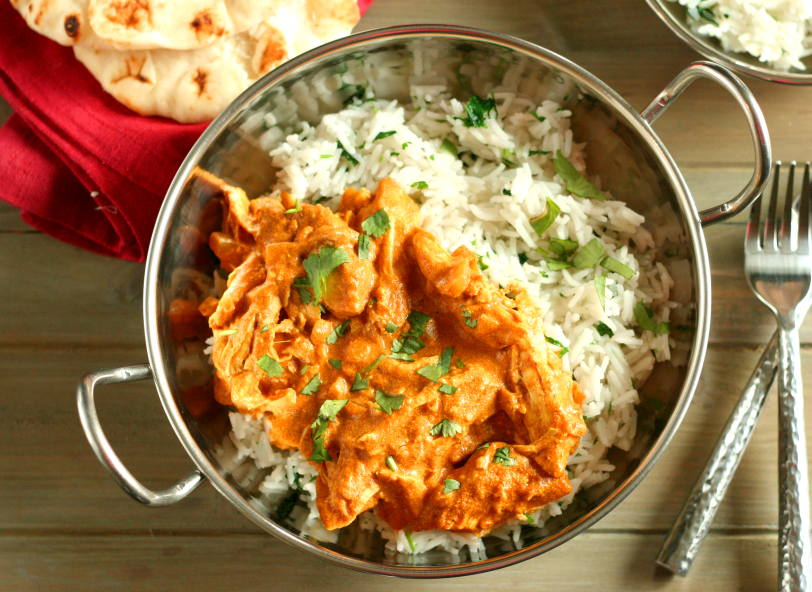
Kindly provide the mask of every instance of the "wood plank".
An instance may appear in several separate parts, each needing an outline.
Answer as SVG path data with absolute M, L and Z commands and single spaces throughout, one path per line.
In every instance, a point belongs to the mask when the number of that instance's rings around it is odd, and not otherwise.
M 39 231 L 34 229 L 26 224 L 21 218 L 18 208 L 4 202 L 0 201 L 0 234 L 7 233 L 38 233 Z
M 327 592 L 353 590 L 389 592 L 393 590 L 467 592 L 473 589 L 524 591 L 601 589 L 607 592 L 648 591 L 760 591 L 773 588 L 777 577 L 777 537 L 760 534 L 709 537 L 688 578 L 667 575 L 652 564 L 664 536 L 660 535 L 602 534 L 587 532 L 549 553 L 508 568 L 479 575 L 441 580 L 405 581 L 358 573 L 320 561 L 266 536 L 238 535 L 202 537 L 176 536 L 0 536 L 0 569 L 6 589 L 24 592 L 59 590 L 65 592 L 110 589 L 157 592 L 176 590 L 180 581 L 184 589 L 255 591 L 271 589 L 282 591 L 317 590 Z
M 256 528 L 206 484 L 175 507 L 149 513 L 127 497 L 100 466 L 84 438 L 76 412 L 75 387 L 82 374 L 93 369 L 145 362 L 146 356 L 142 348 L 100 349 L 76 349 L 5 350 L 0 353 L 0 392 L 15 394 L 0 401 L 0 502 L 0 531 L 41 531 L 46 530 L 147 532 L 257 532 Z M 713 348 L 709 351 L 698 391 L 680 430 L 658 464 L 631 495 L 596 526 L 595 530 L 667 531 L 689 492 L 760 353 L 752 348 Z M 114 448 L 134 475 L 151 488 L 165 488 L 194 467 L 173 434 L 151 382 L 142 382 L 103 387 L 97 398 L 101 422 Z M 724 529 L 774 529 L 777 521 L 777 476 L 776 403 L 771 397 L 738 475 L 721 508 L 716 527 Z M 802 350 L 804 383 L 812 386 L 812 349 Z M 812 426 L 812 405 L 807 405 L 807 421 Z M 46 470 L 31 470 L 32 463 Z

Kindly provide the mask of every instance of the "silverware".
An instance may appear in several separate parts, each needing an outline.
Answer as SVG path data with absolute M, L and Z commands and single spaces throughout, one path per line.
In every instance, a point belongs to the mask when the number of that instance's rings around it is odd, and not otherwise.
M 692 491 L 665 540 L 656 561 L 658 565 L 680 575 L 686 575 L 706 535 L 752 435 L 757 421 L 778 370 L 778 332 L 770 340 L 728 420 L 702 473 L 695 483 Z
M 753 204 L 745 242 L 745 271 L 749 285 L 760 300 L 775 314 L 778 325 L 779 369 L 779 591 L 784 592 L 806 591 L 812 567 L 806 444 L 803 409 L 803 392 L 800 373 L 800 351 L 798 327 L 809 309 L 809 295 L 812 288 L 812 261 L 809 246 L 811 188 L 809 174 L 809 162 L 805 164 L 800 209 L 797 223 L 792 220 L 792 201 L 795 166 L 794 161 L 790 166 L 784 211 L 778 233 L 777 203 L 780 163 L 776 163 L 772 193 L 762 241 L 760 219 L 760 198 Z M 792 235 L 797 229 L 797 239 L 793 246 Z

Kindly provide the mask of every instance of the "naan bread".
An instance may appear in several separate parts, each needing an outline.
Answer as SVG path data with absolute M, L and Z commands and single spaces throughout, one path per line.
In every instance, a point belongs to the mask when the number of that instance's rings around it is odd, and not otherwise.
M 12 5 L 18 10 L 33 30 L 65 46 L 80 46 L 103 50 L 177 49 L 186 50 L 206 47 L 219 40 L 248 30 L 292 4 L 296 0 L 11 0 Z
M 355 0 L 293 0 L 287 2 L 273 15 L 246 31 L 217 40 L 204 47 L 190 50 L 157 49 L 123 51 L 96 49 L 82 45 L 73 46 L 75 55 L 102 85 L 104 89 L 122 103 L 140 114 L 165 116 L 183 123 L 196 123 L 213 119 L 240 93 L 266 73 L 292 57 L 317 46 L 348 34 L 361 17 Z

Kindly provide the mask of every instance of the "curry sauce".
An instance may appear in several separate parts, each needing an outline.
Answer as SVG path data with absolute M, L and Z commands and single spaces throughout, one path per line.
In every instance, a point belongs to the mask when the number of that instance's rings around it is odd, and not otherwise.
M 370 507 L 395 529 L 443 529 L 483 535 L 511 518 L 518 518 L 570 492 L 566 463 L 586 429 L 581 413 L 583 394 L 562 366 L 557 350 L 546 343 L 540 313 L 519 285 L 501 289 L 483 277 L 474 254 L 463 246 L 449 254 L 433 235 L 421 229 L 418 206 L 392 179 L 383 179 L 374 194 L 365 189 L 346 189 L 336 214 L 323 206 L 294 203 L 287 194 L 248 200 L 242 191 L 202 172 L 200 177 L 222 196 L 224 211 L 222 231 L 211 233 L 209 244 L 228 274 L 228 287 L 220 299 L 209 298 L 200 307 L 216 337 L 212 358 L 215 369 L 215 399 L 245 413 L 269 418 L 271 443 L 282 449 L 298 449 L 318 467 L 317 506 L 327 529 L 342 528 Z

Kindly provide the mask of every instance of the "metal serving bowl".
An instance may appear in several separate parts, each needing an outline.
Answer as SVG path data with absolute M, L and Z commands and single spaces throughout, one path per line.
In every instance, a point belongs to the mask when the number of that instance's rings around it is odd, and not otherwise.
M 101 462 L 127 493 L 148 507 L 166 506 L 182 499 L 206 478 L 230 502 L 256 524 L 283 541 L 317 557 L 357 570 L 381 574 L 423 578 L 472 574 L 510 565 L 546 552 L 587 529 L 614 508 L 646 475 L 675 433 L 696 388 L 707 345 L 710 308 L 710 273 L 702 226 L 724 220 L 748 206 L 764 187 L 771 164 L 769 141 L 761 112 L 746 88 L 735 76 L 715 64 L 696 63 L 683 70 L 640 115 L 601 81 L 573 63 L 545 49 L 508 36 L 474 30 L 432 25 L 403 27 L 368 32 L 331 43 L 284 64 L 241 95 L 213 122 L 190 152 L 171 185 L 155 227 L 147 263 L 144 291 L 144 317 L 149 364 L 97 371 L 84 377 L 78 388 L 79 411 L 87 437 Z M 588 141 L 588 164 L 606 187 L 642 214 L 669 203 L 682 236 L 674 246 L 689 267 L 691 280 L 683 282 L 681 304 L 695 310 L 695 330 L 690 339 L 690 353 L 682 367 L 659 363 L 641 391 L 639 430 L 632 451 L 611 450 L 609 459 L 617 467 L 610 480 L 585 491 L 563 514 L 549 521 L 543 528 L 524 527 L 524 546 L 521 550 L 493 537 L 486 539 L 487 560 L 437 550 L 414 556 L 387 553 L 379 536 L 360 542 L 350 526 L 336 544 L 320 542 L 304 536 L 255 496 L 219 463 L 213 451 L 229 430 L 225 408 L 197 421 L 184 402 L 176 347 L 171 338 L 166 314 L 173 296 L 173 274 L 186 267 L 212 273 L 211 253 L 189 251 L 183 228 L 200 225 L 209 196 L 193 175 L 198 167 L 241 187 L 253 198 L 267 190 L 274 176 L 267 148 L 275 127 L 294 126 L 341 109 L 343 100 L 358 89 L 336 82 L 356 80 L 372 86 L 377 97 L 408 99 L 410 82 L 447 84 L 463 100 L 473 92 L 484 96 L 509 73 L 521 91 L 542 87 L 572 108 L 575 141 Z M 731 93 L 745 113 L 754 141 L 755 171 L 748 185 L 728 203 L 698 213 L 678 168 L 650 125 L 695 78 L 712 78 Z M 94 390 L 97 385 L 153 378 L 170 423 L 198 468 L 169 489 L 155 493 L 142 486 L 119 461 L 102 432 L 94 406 Z M 332 79 L 335 93 L 321 99 L 313 89 L 321 88 Z
M 808 71 L 792 70 L 788 72 L 776 70 L 767 66 L 757 58 L 746 53 L 731 52 L 723 49 L 718 39 L 699 35 L 692 31 L 687 22 L 687 8 L 677 2 L 666 0 L 647 0 L 648 4 L 672 31 L 696 51 L 707 58 L 715 61 L 737 72 L 769 81 L 795 85 L 812 85 L 812 55 L 802 60 Z

